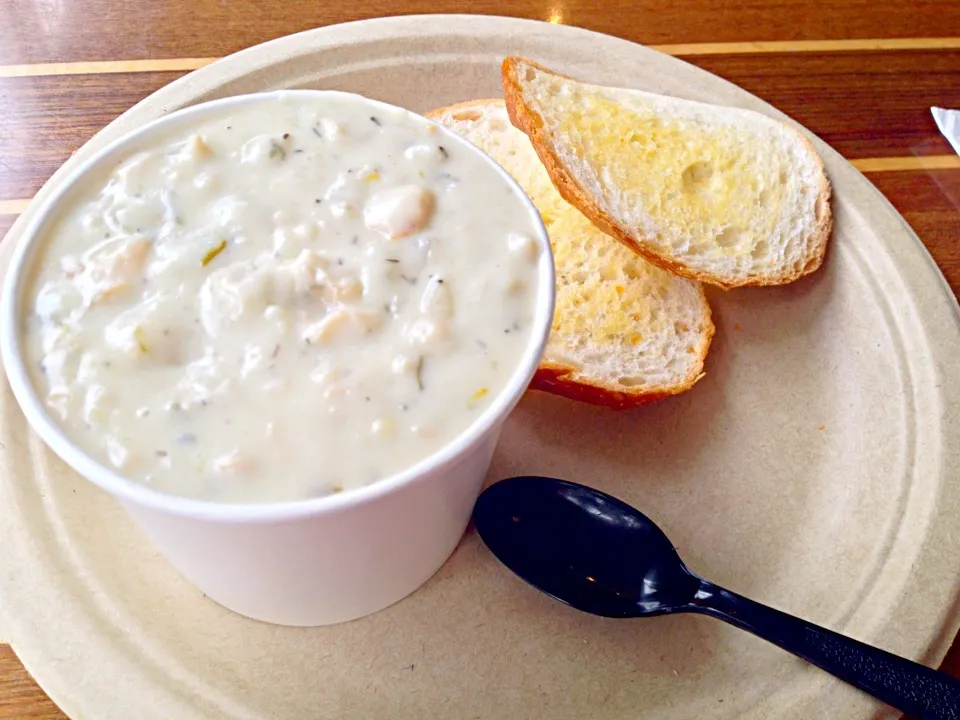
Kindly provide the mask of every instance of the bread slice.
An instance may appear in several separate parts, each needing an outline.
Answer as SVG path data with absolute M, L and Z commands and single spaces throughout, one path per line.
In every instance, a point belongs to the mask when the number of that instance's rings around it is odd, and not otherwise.
M 685 391 L 703 376 L 703 364 L 715 329 L 701 284 L 680 278 L 654 266 L 598 230 L 587 218 L 560 197 L 526 136 L 511 125 L 502 100 L 478 100 L 426 113 L 484 150 L 512 174 L 537 206 L 548 230 L 555 257 L 557 280 L 556 312 L 545 356 L 531 387 L 579 400 L 622 409 Z
M 775 285 L 791 282 L 821 266 L 832 224 L 831 190 L 821 161 L 806 138 L 788 125 L 753 111 L 715 106 L 636 90 L 593 85 L 574 80 L 522 58 L 508 57 L 502 65 L 503 88 L 511 122 L 528 135 L 560 194 L 579 209 L 601 229 L 656 264 L 678 274 L 726 288 L 749 285 Z

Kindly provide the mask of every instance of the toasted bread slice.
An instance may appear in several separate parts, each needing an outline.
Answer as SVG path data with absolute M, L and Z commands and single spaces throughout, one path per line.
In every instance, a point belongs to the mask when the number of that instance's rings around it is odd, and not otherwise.
M 531 387 L 587 402 L 621 408 L 630 407 L 682 392 L 702 377 L 704 360 L 715 330 L 701 284 L 673 275 L 649 263 L 597 229 L 586 217 L 560 197 L 526 136 L 510 124 L 503 100 L 479 100 L 433 111 L 426 115 L 450 128 L 484 150 L 514 176 L 536 205 L 548 230 L 555 257 L 557 280 L 557 299 L 553 326 L 544 359 Z
M 791 282 L 821 266 L 832 224 L 829 184 L 821 161 L 806 138 L 788 125 L 753 111 L 715 106 L 634 90 L 587 84 L 562 76 L 526 59 L 510 57 L 503 62 L 502 77 L 507 108 L 512 122 L 527 134 L 561 195 L 604 231 L 660 266 L 681 275 L 726 288 L 749 285 L 775 285 Z

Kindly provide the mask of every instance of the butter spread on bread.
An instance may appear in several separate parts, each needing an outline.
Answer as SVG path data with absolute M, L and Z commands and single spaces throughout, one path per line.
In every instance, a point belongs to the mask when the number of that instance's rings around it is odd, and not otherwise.
M 508 57 L 502 65 L 502 78 L 507 109 L 512 122 L 527 135 L 561 195 L 585 214 L 599 228 L 658 265 L 683 276 L 727 288 L 748 285 L 775 285 L 791 282 L 820 267 L 831 230 L 830 187 L 821 162 L 808 140 L 791 126 L 753 111 L 716 106 L 636 90 L 589 84 L 563 76 L 524 58 Z
M 715 329 L 701 283 L 678 277 L 655 266 L 604 233 L 560 196 L 526 136 L 510 124 L 503 100 L 480 100 L 432 111 L 426 115 L 448 127 L 483 149 L 512 174 L 536 205 L 547 227 L 554 253 L 557 279 L 556 312 L 544 359 L 531 387 L 587 402 L 621 408 L 630 407 L 685 391 L 703 376 L 703 364 Z

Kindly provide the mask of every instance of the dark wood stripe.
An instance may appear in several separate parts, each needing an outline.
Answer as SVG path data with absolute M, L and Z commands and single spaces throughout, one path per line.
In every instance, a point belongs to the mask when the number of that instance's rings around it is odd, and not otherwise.
M 683 43 L 648 45 L 652 49 L 673 56 L 727 55 L 742 54 L 861 52 L 879 51 L 890 52 L 914 50 L 923 51 L 960 50 L 960 37 L 949 37 L 925 38 L 886 38 L 874 39 L 759 41 L 716 43 Z M 198 58 L 169 58 L 33 63 L 14 65 L 0 65 L 0 77 L 28 77 L 52 75 L 78 75 L 177 71 L 192 71 L 216 61 L 216 57 Z
M 112 0 L 60 0 L 55 6 L 26 0 L 4 0 L 4 20 L 0 25 L 0 65 L 98 60 L 219 56 L 290 33 L 344 21 L 400 14 L 465 12 L 468 8 L 459 0 L 370 0 L 360 3 L 289 0 L 280 4 L 252 0 L 196 0 L 188 3 L 171 0 L 138 3 L 135 17 L 127 6 Z M 507 14 L 580 26 L 648 44 L 908 37 L 960 37 L 960 13 L 954 0 L 915 2 L 906 7 L 900 0 L 782 0 L 745 6 L 725 0 L 678 1 L 640 0 L 611 4 L 604 0 L 570 0 L 563 2 L 536 0 L 474 0 L 468 11 L 480 14 Z
M 953 152 L 936 128 L 929 113 L 929 105 L 956 105 L 960 97 L 960 51 L 905 51 L 894 53 L 833 53 L 826 55 L 767 54 L 746 56 L 695 56 L 689 60 L 746 88 L 780 108 L 850 158 L 946 154 Z M 0 105 L 4 110 L 3 131 L 0 135 L 0 199 L 30 198 L 53 172 L 94 133 L 128 107 L 184 73 L 164 72 L 96 75 L 0 78 Z
M 0 111 L 2 118 L 0 137 L 0 199 L 15 199 L 32 197 L 53 172 L 75 151 L 105 125 L 138 101 L 182 75 L 182 73 L 137 73 L 139 74 L 69 77 L 0 78 Z
M 0 644 L 0 720 L 67 720 L 67 718 L 36 684 L 20 663 L 10 646 Z
M 929 250 L 950 284 L 955 294 L 960 295 L 960 204 L 960 170 L 937 170 L 926 172 L 893 172 L 872 174 L 868 177 L 899 211 L 913 228 Z M 954 667 L 960 672 L 960 648 L 958 648 Z
M 701 56 L 688 58 L 691 62 L 737 84 L 771 103 L 814 132 L 847 157 L 880 157 L 888 155 L 933 154 L 953 153 L 952 149 L 937 129 L 930 113 L 930 106 L 958 107 L 960 103 L 960 51 L 928 52 L 905 51 L 894 53 L 873 52 L 816 54 L 779 54 L 756 56 Z

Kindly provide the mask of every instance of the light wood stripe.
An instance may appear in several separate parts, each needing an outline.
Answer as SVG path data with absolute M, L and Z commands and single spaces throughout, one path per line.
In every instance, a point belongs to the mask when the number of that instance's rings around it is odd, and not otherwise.
M 0 200 L 0 215 L 17 215 L 24 211 L 31 201 L 30 199 L 15 199 L 13 200 Z
M 769 41 L 714 43 L 666 44 L 648 46 L 669 55 L 682 56 L 733 54 L 844 52 L 916 50 L 945 50 L 960 49 L 960 37 L 930 38 L 847 39 L 839 40 Z M 0 66 L 0 78 L 60 75 L 75 75 L 181 71 L 191 71 L 209 64 L 219 58 L 201 58 L 152 59 L 85 62 L 44 63 Z
M 871 173 L 895 171 L 913 171 L 951 169 L 960 169 L 960 156 L 954 155 L 932 155 L 928 156 L 915 156 L 859 159 L 850 161 L 860 172 Z
M 927 156 L 912 156 L 854 159 L 849 162 L 863 173 L 874 173 L 900 171 L 920 171 L 954 169 L 960 169 L 960 156 L 954 155 L 931 155 Z M 0 215 L 18 215 L 26 209 L 32 199 L 13 199 L 9 200 L 0 200 Z
M 939 50 L 960 49 L 960 37 L 944 37 L 938 38 L 847 39 L 843 40 L 775 41 L 654 45 L 649 47 L 671 55 L 759 54 L 764 53 L 789 53 L 794 52 L 807 53 L 915 50 Z
M 0 66 L 0 78 L 49 76 L 56 75 L 84 75 L 153 72 L 192 71 L 211 63 L 219 58 L 179 58 L 177 59 L 131 60 L 84 62 L 49 63 Z

